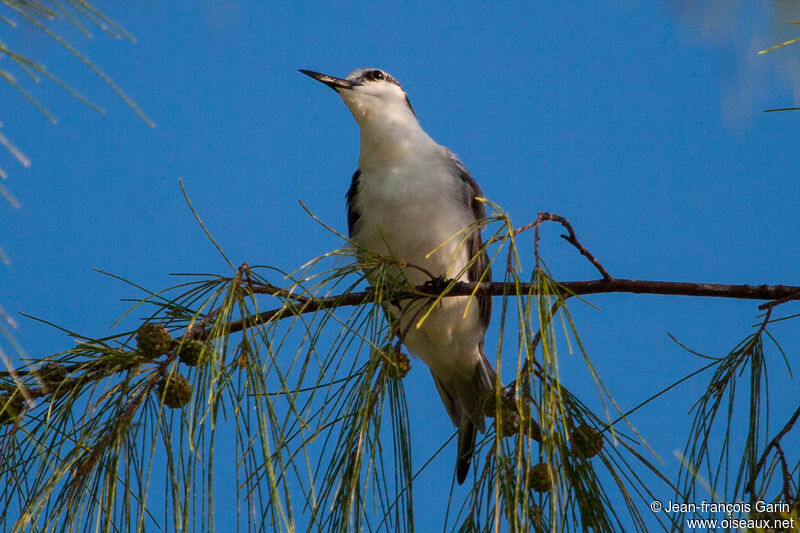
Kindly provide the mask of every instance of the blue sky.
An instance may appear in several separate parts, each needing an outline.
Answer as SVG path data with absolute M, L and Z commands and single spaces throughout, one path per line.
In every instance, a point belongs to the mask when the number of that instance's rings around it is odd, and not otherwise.
M 799 196 L 797 141 L 800 113 L 762 113 L 764 109 L 799 105 L 798 46 L 758 56 L 755 52 L 797 35 L 799 11 L 775 12 L 769 1 L 733 9 L 712 1 L 704 12 L 692 12 L 680 2 L 614 2 L 454 7 L 418 3 L 288 7 L 248 1 L 164 2 L 145 0 L 102 7 L 137 38 L 135 45 L 98 35 L 88 41 L 66 23 L 57 27 L 135 100 L 158 126 L 151 130 L 84 66 L 38 32 L 4 29 L 2 39 L 20 52 L 42 59 L 47 68 L 109 110 L 102 117 L 47 83 L 29 87 L 56 115 L 60 124 L 52 126 L 8 86 L 2 86 L 2 132 L 33 160 L 28 170 L 0 151 L 0 166 L 11 175 L 5 184 L 23 203 L 19 211 L 2 205 L 2 246 L 13 262 L 0 268 L 0 304 L 10 313 L 27 312 L 88 335 L 103 336 L 134 294 L 129 287 L 92 271 L 97 267 L 155 289 L 172 285 L 171 272 L 225 272 L 227 268 L 186 209 L 178 184 L 181 177 L 199 214 L 234 263 L 270 264 L 289 270 L 341 244 L 306 215 L 298 200 L 339 230 L 346 231 L 344 196 L 358 157 L 358 129 L 336 94 L 296 71 L 304 68 L 342 76 L 356 67 L 375 66 L 390 72 L 403 84 L 425 130 L 460 156 L 491 200 L 501 205 L 520 226 L 545 210 L 563 215 L 613 276 L 657 280 L 800 284 L 797 203 Z M 750 331 L 758 313 L 756 303 L 679 297 L 599 295 L 589 299 L 601 309 L 572 305 L 587 351 L 620 405 L 628 408 L 702 364 L 669 340 L 668 332 L 700 352 L 722 356 Z M 672 451 L 683 447 L 689 422 L 687 411 L 706 383 L 701 378 L 637 413 L 634 422 L 672 471 L 678 467 Z M 418 362 L 406 383 L 412 416 L 427 423 L 412 428 L 416 459 L 424 458 L 449 437 L 451 428 L 427 373 Z M 443 495 L 433 482 L 452 473 L 450 451 L 422 477 L 417 495 L 419 526 L 442 524 Z M 557 237 L 556 228 L 543 232 L 543 254 L 558 279 L 594 279 L 594 270 Z M 31 356 L 59 351 L 71 343 L 58 331 L 20 317 L 16 337 Z M 564 356 L 565 383 L 594 394 L 585 382 L 582 358 Z M 774 333 L 790 355 L 800 350 L 796 320 L 774 326 Z M 786 381 L 776 394 L 797 400 L 797 381 Z M 777 405 L 776 428 L 795 407 Z M 771 362 L 778 380 L 784 368 L 773 349 Z

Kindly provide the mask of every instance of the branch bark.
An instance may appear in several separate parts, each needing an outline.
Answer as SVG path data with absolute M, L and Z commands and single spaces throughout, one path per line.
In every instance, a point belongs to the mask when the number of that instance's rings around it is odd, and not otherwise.
M 647 294 L 758 300 L 785 300 L 800 294 L 800 286 L 731 284 L 659 281 L 612 278 L 595 280 L 558 282 L 564 296 L 615 293 Z M 372 290 L 366 290 L 339 295 L 316 298 L 305 297 L 301 304 L 289 304 L 231 323 L 228 332 L 233 333 L 247 328 L 291 315 L 309 313 L 332 308 L 361 305 L 373 301 L 374 297 Z M 497 282 L 471 283 L 458 282 L 441 290 L 425 284 L 409 289 L 396 289 L 385 295 L 380 301 L 389 302 L 411 298 L 427 298 L 478 295 L 500 296 L 514 293 L 518 289 L 515 283 Z M 536 294 L 536 283 L 521 283 L 518 290 L 525 294 Z M 201 329 L 187 333 L 190 337 L 203 338 L 207 333 Z

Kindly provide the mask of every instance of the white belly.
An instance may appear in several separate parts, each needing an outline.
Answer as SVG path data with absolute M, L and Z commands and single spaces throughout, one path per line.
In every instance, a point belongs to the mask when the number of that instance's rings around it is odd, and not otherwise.
M 407 262 L 410 266 L 390 268 L 392 275 L 405 278 L 409 285 L 417 285 L 429 280 L 426 271 L 433 275 L 466 280 L 466 266 L 470 258 L 464 240 L 469 224 L 474 221 L 470 207 L 464 204 L 458 178 L 445 169 L 441 173 L 419 170 L 376 175 L 362 173 L 359 180 L 359 192 L 354 201 L 360 217 L 353 240 L 367 250 L 382 255 L 392 255 Z M 418 327 L 417 323 L 427 311 L 419 303 L 399 302 L 400 306 L 390 305 L 389 310 L 395 318 L 401 317 L 399 329 L 406 332 L 404 341 L 409 350 L 425 362 L 437 376 L 473 370 L 476 358 L 480 357 L 477 347 L 483 337 L 483 328 L 479 326 L 478 301 L 465 297 L 445 297 Z M 374 285 L 375 275 L 370 280 Z

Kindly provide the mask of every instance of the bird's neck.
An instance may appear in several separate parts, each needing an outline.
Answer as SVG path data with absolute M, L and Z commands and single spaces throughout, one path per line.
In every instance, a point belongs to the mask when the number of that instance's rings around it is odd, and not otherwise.
M 424 131 L 416 120 L 394 120 L 396 121 L 367 122 L 361 125 L 361 142 L 359 162 L 359 170 L 368 173 L 374 171 L 383 172 L 394 167 L 404 166 L 413 158 L 417 158 L 438 146 Z

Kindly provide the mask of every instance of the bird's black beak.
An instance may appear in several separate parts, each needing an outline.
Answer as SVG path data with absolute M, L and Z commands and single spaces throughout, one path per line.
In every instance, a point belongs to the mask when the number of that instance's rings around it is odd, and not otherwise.
M 299 69 L 300 72 L 313 78 L 316 80 L 321 82 L 335 90 L 344 89 L 351 89 L 362 84 L 356 82 L 327 75 L 308 70 Z

